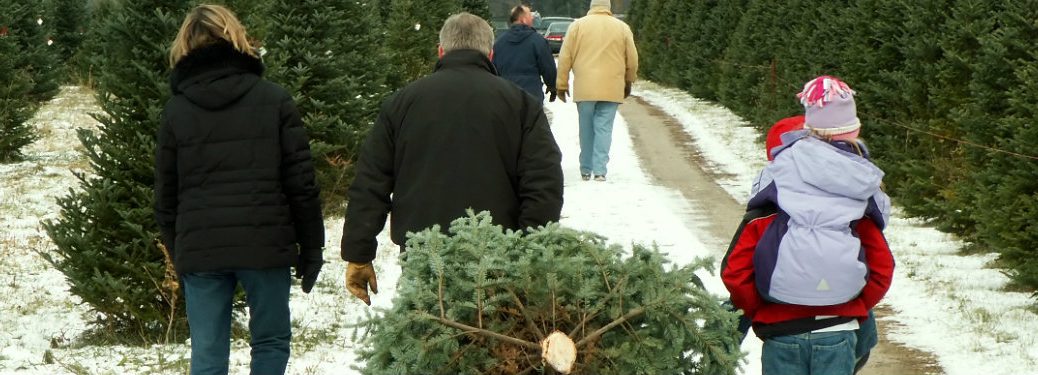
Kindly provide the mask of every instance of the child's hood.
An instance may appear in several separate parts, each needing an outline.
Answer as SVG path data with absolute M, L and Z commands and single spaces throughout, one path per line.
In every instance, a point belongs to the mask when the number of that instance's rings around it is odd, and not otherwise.
M 867 200 L 879 191 L 884 172 L 868 160 L 858 155 L 843 151 L 821 140 L 811 137 L 806 137 L 794 143 L 778 154 L 775 161 L 768 167 L 776 169 L 773 174 L 777 178 L 798 179 L 802 182 L 825 192 L 858 200 Z M 788 183 L 794 183 L 798 181 L 784 181 Z

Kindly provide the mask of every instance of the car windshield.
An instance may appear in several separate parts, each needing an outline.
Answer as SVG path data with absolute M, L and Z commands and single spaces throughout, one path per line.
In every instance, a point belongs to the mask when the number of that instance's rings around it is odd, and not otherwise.
M 534 24 L 534 28 L 539 29 L 546 29 L 551 25 L 558 22 L 572 22 L 572 18 L 560 17 L 544 17 L 542 18 L 535 19 Z
M 572 22 L 556 22 L 551 24 L 547 29 L 547 33 L 565 33 Z

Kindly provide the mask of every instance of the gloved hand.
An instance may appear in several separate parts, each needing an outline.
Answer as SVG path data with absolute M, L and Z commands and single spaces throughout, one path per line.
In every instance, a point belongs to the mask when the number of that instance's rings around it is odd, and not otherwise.
M 547 88 L 545 92 L 545 94 L 550 94 L 549 101 L 550 102 L 555 102 L 557 98 L 557 94 L 556 91 L 551 88 Z
M 297 261 L 295 277 L 302 280 L 301 288 L 304 293 L 309 293 L 312 289 L 316 281 L 324 263 L 321 250 L 319 249 L 313 249 L 309 250 L 303 250 L 300 254 Z
M 349 262 L 346 271 L 346 288 L 350 293 L 370 306 L 371 302 L 368 292 L 369 286 L 372 293 L 377 294 L 378 292 L 377 281 L 375 271 L 371 263 L 359 263 Z
M 568 90 L 557 90 L 557 94 L 559 101 L 560 99 L 563 103 L 567 103 L 567 100 Z
M 625 82 L 624 95 L 625 100 L 627 98 L 631 95 L 632 87 L 632 82 Z

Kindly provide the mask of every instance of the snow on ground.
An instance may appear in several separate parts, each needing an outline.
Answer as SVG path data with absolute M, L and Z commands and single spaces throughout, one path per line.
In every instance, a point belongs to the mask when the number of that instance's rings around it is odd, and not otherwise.
M 1038 331 L 1038 316 L 1030 308 L 1034 302 L 1028 294 L 1004 291 L 1008 278 L 998 270 L 986 267 L 997 254 L 959 255 L 963 243 L 930 227 L 920 220 L 906 218 L 896 208 L 892 222 L 885 232 L 897 262 L 894 282 L 883 303 L 896 312 L 885 321 L 893 323 L 890 338 L 906 345 L 934 354 L 947 375 L 1001 374 L 1038 374 L 1038 339 L 1033 333 Z M 690 97 L 687 93 L 647 82 L 636 84 L 635 93 L 678 120 L 696 141 L 696 145 L 719 172 L 732 177 L 731 182 L 723 180 L 721 185 L 741 203 L 747 200 L 748 185 L 764 162 L 764 146 L 756 132 L 725 108 Z M 868 129 L 864 128 L 863 137 L 868 138 Z
M 89 310 L 69 294 L 63 275 L 51 269 L 37 252 L 53 251 L 53 246 L 38 222 L 57 217 L 56 199 L 78 184 L 70 171 L 86 170 L 73 129 L 97 126 L 87 113 L 97 110 L 88 91 L 69 86 L 32 120 L 44 138 L 29 148 L 27 162 L 0 166 L 0 211 L 0 295 L 6 296 L 0 307 L 0 374 L 184 374 L 188 357 L 187 342 L 147 347 L 98 346 L 66 346 L 88 327 Z M 1026 294 L 1001 291 L 1007 279 L 997 270 L 984 268 L 993 255 L 957 256 L 961 243 L 916 221 L 897 217 L 886 233 L 899 263 L 894 285 L 885 302 L 897 313 L 888 320 L 900 323 L 890 334 L 894 340 L 935 354 L 948 374 L 1038 374 L 1038 346 L 1032 332 L 1038 331 L 1038 317 L 1027 309 L 1031 301 Z M 548 103 L 558 144 L 563 149 L 566 193 L 562 224 L 604 234 L 617 244 L 656 243 L 675 263 L 684 264 L 696 257 L 721 256 L 723 239 L 711 238 L 699 224 L 710 215 L 693 206 L 677 192 L 653 185 L 636 158 L 624 120 L 617 116 L 608 182 L 580 181 L 578 167 L 577 115 L 574 104 Z M 357 359 L 353 323 L 373 312 L 343 291 L 344 264 L 338 257 L 342 218 L 327 220 L 326 266 L 313 292 L 307 295 L 294 288 L 292 298 L 294 338 L 289 374 L 353 374 Z M 722 186 L 739 201 L 745 201 L 748 183 L 763 164 L 763 151 L 757 133 L 724 108 L 698 101 L 681 92 L 645 83 L 636 85 L 636 93 L 682 122 L 712 166 L 722 177 Z M 395 248 L 383 231 L 376 266 L 382 293 L 373 297 L 375 307 L 390 307 L 399 273 Z M 248 373 L 248 344 L 239 340 L 232 345 L 232 373 Z M 742 347 L 749 352 L 744 374 L 759 374 L 759 341 L 752 337 Z M 726 294 L 718 277 L 703 275 L 709 289 L 720 296 Z M 54 359 L 44 363 L 48 351 Z
M 76 181 L 71 170 L 83 171 L 87 166 L 78 155 L 79 143 L 74 131 L 78 128 L 92 128 L 96 122 L 86 113 L 94 108 L 89 93 L 82 89 L 67 87 L 48 105 L 39 110 L 30 123 L 37 128 L 41 139 L 25 148 L 26 160 L 18 163 L 0 165 L 0 229 L 0 295 L 4 296 L 0 312 L 0 372 L 7 373 L 44 360 L 44 352 L 51 346 L 51 340 L 74 336 L 86 327 L 83 317 L 86 309 L 78 305 L 78 299 L 69 294 L 67 285 L 62 274 L 51 267 L 37 252 L 50 250 L 53 245 L 39 222 L 57 217 L 58 207 L 53 197 L 64 195 Z

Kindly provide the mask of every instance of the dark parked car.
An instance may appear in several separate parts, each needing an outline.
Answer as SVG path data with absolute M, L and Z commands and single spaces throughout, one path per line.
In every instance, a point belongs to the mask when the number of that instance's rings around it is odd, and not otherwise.
M 569 17 L 543 17 L 539 18 L 535 18 L 534 21 L 533 28 L 543 35 L 547 35 L 547 30 L 549 26 L 557 22 L 568 22 L 570 23 L 574 21 L 574 19 Z
M 564 40 L 572 21 L 563 21 L 561 22 L 554 22 L 548 27 L 545 33 L 545 38 L 548 42 L 550 48 L 553 53 L 559 53 Z

